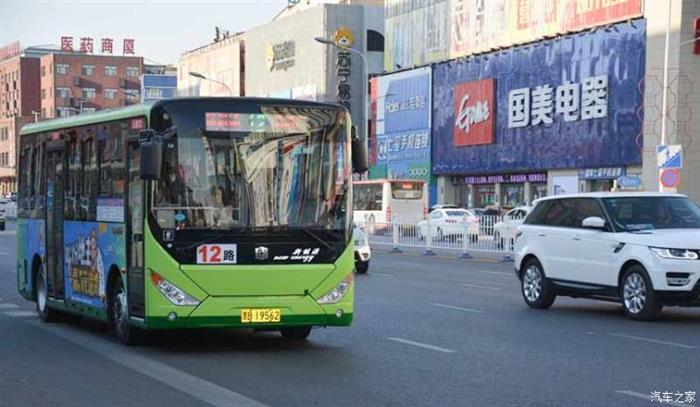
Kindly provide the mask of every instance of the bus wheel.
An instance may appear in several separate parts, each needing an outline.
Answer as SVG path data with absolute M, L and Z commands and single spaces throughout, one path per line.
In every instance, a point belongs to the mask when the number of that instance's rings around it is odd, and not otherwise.
M 137 329 L 130 325 L 128 319 L 128 311 L 127 298 L 122 278 L 118 276 L 111 287 L 108 313 L 110 329 L 119 342 L 125 345 L 133 345 L 137 343 Z
M 60 316 L 59 312 L 50 308 L 48 304 L 48 292 L 45 273 L 44 272 L 43 266 L 39 266 L 39 270 L 37 271 L 36 282 L 36 306 L 39 317 L 42 322 L 50 323 L 58 321 Z
M 284 339 L 291 341 L 302 341 L 307 339 L 311 331 L 311 327 L 307 326 L 299 327 L 281 328 L 280 331 Z

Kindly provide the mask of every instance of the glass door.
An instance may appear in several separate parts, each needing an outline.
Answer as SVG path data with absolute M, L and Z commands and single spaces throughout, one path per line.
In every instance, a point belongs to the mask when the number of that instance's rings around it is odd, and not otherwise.
M 64 254 L 63 229 L 64 205 L 64 181 L 65 149 L 62 141 L 51 141 L 47 147 L 47 187 L 46 195 L 47 199 L 46 226 L 46 258 L 48 294 L 51 298 L 63 299 L 65 295 L 63 261 Z

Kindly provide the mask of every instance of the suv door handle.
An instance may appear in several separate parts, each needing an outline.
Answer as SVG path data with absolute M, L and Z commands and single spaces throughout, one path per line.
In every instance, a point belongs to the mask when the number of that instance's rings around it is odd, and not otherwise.
M 577 235 L 575 236 L 573 236 L 572 239 L 576 241 L 580 241 L 581 239 L 581 237 Z
M 540 232 L 537 234 L 541 237 L 546 237 L 546 233 L 542 232 Z

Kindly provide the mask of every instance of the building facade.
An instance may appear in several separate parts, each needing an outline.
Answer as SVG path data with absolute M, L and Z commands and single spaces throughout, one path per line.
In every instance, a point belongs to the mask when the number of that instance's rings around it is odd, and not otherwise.
M 15 153 L 17 136 L 22 125 L 35 119 L 33 113 L 38 113 L 40 109 L 39 68 L 39 59 L 23 55 L 19 43 L 14 43 L 0 49 L 0 104 L 0 195 L 3 196 L 16 191 L 16 173 L 15 169 L 16 161 Z
M 40 60 L 40 80 L 41 114 L 42 118 L 64 117 L 109 108 L 121 107 L 140 102 L 140 78 L 143 72 L 143 58 L 134 56 L 93 55 L 68 52 L 59 52 L 42 56 Z
M 368 88 L 363 61 L 359 56 L 316 41 L 314 37 L 322 37 L 358 50 L 366 55 L 369 73 L 380 73 L 382 69 L 383 49 L 383 8 L 376 2 L 349 2 L 352 4 L 320 4 L 297 11 L 291 10 L 283 13 L 271 22 L 249 30 L 245 34 L 245 87 L 247 95 L 254 96 L 289 98 L 341 103 L 349 109 L 360 136 L 364 137 L 364 125 Z
M 144 65 L 144 72 L 140 79 L 141 85 L 140 93 L 141 97 L 141 102 L 147 102 L 165 99 L 173 98 L 177 96 L 177 72 L 176 68 L 162 65 Z
M 234 35 L 222 38 L 218 38 L 215 42 L 182 54 L 177 64 L 177 92 L 179 96 L 245 96 L 245 86 L 244 82 L 245 74 L 243 34 L 234 34 Z M 204 80 L 190 75 L 192 71 L 215 81 Z

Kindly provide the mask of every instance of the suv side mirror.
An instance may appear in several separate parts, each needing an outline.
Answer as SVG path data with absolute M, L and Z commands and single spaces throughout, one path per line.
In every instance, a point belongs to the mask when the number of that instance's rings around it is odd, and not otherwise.
M 155 136 L 155 132 L 152 130 L 143 130 L 139 133 L 140 147 L 140 178 L 143 180 L 158 180 L 160 177 L 162 165 L 162 157 L 163 153 L 162 148 L 162 144 L 159 138 Z
M 367 149 L 365 141 L 359 138 L 356 133 L 356 127 L 352 125 L 351 136 L 351 148 L 353 173 L 362 174 L 368 170 L 368 164 Z
M 596 229 L 601 230 L 605 229 L 606 224 L 605 220 L 599 217 L 589 217 L 585 218 L 582 222 L 582 227 L 588 229 Z

